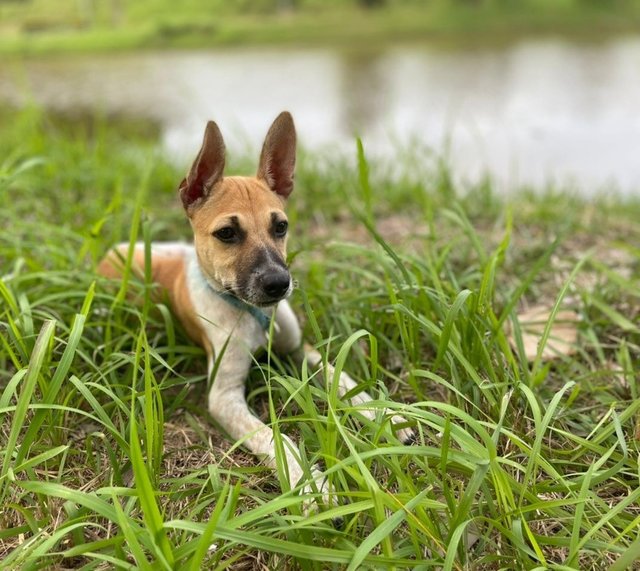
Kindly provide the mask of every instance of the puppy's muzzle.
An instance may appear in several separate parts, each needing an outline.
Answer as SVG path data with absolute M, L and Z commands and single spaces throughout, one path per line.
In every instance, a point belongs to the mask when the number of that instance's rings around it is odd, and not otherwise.
M 291 277 L 288 271 L 284 270 L 279 270 L 275 271 L 272 271 L 261 276 L 258 280 L 259 286 L 266 302 L 276 302 L 281 300 L 288 294 L 291 283 Z
M 266 247 L 256 253 L 246 284 L 245 299 L 250 303 L 260 306 L 269 306 L 277 303 L 289 295 L 292 289 L 292 282 L 289 270 L 279 253 Z

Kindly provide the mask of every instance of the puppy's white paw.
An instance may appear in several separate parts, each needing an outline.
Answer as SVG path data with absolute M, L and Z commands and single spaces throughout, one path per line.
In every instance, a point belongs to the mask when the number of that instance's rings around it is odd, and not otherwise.
M 314 466 L 311 473 L 311 480 L 300 490 L 300 494 L 312 496 L 304 500 L 302 506 L 303 515 L 308 516 L 319 511 L 321 505 L 329 507 L 337 505 L 336 495 L 331 492 L 327 476 L 320 470 L 318 466 Z M 343 517 L 336 517 L 332 519 L 334 527 L 341 529 L 344 523 Z
M 328 480 L 325 474 L 315 465 L 311 471 L 311 479 L 307 483 L 300 491 L 301 495 L 315 496 L 304 500 L 303 505 L 303 512 L 307 515 L 319 509 L 318 503 L 329 505 L 330 498 Z
M 405 445 L 411 445 L 416 443 L 416 434 L 413 428 L 405 426 L 396 430 L 396 435 L 399 440 Z M 391 420 L 392 426 L 399 425 L 407 425 L 407 420 L 403 417 L 398 415 L 394 415 Z

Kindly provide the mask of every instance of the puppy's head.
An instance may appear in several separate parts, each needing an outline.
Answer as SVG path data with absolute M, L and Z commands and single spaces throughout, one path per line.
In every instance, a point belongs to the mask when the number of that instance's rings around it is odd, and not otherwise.
M 296 135 L 292 117 L 288 112 L 283 112 L 276 119 L 268 131 L 262 151 L 256 177 L 224 177 L 225 151 L 224 141 L 217 125 L 213 121 L 207 124 L 202 147 L 189 172 L 180 185 L 180 195 L 194 232 L 195 247 L 200 267 L 209 283 L 214 289 L 231 293 L 240 299 L 256 306 L 268 306 L 276 303 L 291 293 L 292 281 L 286 263 L 287 219 L 284 210 L 285 201 L 292 191 L 295 162 Z

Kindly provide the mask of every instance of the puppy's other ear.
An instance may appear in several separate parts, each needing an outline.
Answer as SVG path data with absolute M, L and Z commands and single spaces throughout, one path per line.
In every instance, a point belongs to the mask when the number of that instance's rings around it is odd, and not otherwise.
M 216 123 L 210 120 L 206 127 L 202 146 L 189 172 L 180 185 L 179 190 L 183 206 L 187 209 L 209 194 L 212 187 L 222 178 L 225 161 L 225 147 L 222 135 Z
M 284 198 L 288 197 L 292 191 L 296 156 L 296 133 L 291 113 L 284 111 L 278 116 L 271 126 L 265 139 L 261 154 L 257 177 L 266 181 L 271 190 Z

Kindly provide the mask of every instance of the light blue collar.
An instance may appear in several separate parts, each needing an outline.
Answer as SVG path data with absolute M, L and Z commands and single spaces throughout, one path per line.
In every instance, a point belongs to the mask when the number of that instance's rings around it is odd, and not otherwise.
M 268 331 L 270 327 L 271 318 L 258 308 L 243 301 L 231 293 L 219 291 L 213 288 L 202 272 L 198 263 L 194 255 L 191 266 L 192 270 L 198 278 L 206 287 L 211 293 L 219 297 L 227 303 L 237 309 L 249 313 L 255 319 L 264 331 Z
M 209 285 L 210 292 L 211 291 L 233 307 L 241 311 L 244 311 L 250 314 L 259 324 L 263 330 L 268 331 L 270 326 L 270 317 L 268 316 L 257 307 L 249 304 L 245 302 L 229 292 L 220 292 L 215 290 Z

